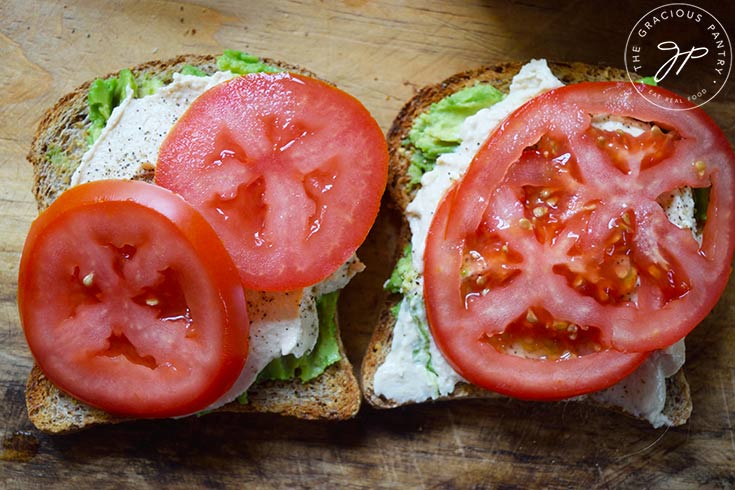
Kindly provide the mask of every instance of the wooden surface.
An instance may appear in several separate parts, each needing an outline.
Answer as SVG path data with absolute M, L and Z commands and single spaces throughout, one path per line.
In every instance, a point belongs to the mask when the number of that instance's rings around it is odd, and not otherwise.
M 661 2 L 570 2 L 565 4 L 480 2 L 401 2 L 397 0 L 326 2 L 293 1 L 205 2 L 199 4 L 160 0 L 63 2 L 12 0 L 0 3 L 0 337 L 0 488 L 217 488 L 243 486 L 250 488 L 527 488 L 532 487 L 735 488 L 735 303 L 732 283 L 713 313 L 689 338 L 686 372 L 692 386 L 694 412 L 687 426 L 661 431 L 616 414 L 572 404 L 534 404 L 507 400 L 430 404 L 383 412 L 364 407 L 356 419 L 341 423 L 306 422 L 272 416 L 214 415 L 177 421 L 147 421 L 94 429 L 62 438 L 36 433 L 27 420 L 24 403 L 24 383 L 32 362 L 22 335 L 15 302 L 17 266 L 25 234 L 37 211 L 31 193 L 32 172 L 24 158 L 41 113 L 61 96 L 89 78 L 151 59 L 169 57 L 183 52 L 218 53 L 226 46 L 303 65 L 363 100 L 385 130 L 413 89 L 483 63 L 534 57 L 623 65 L 623 50 L 629 30 L 644 13 Z M 361 253 L 370 268 L 344 293 L 341 311 L 349 356 L 358 366 L 381 297 L 380 286 L 391 266 L 381 259 L 392 220 L 384 216 Z M 731 82 L 706 108 L 735 143 L 735 82 Z M 697 3 L 714 13 L 727 28 L 735 27 L 735 9 L 726 2 Z

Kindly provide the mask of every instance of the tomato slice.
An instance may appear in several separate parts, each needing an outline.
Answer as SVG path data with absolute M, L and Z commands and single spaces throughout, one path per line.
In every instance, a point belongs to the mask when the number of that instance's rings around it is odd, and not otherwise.
M 735 223 L 732 190 L 735 186 L 735 156 L 721 131 L 702 110 L 673 111 L 650 104 L 628 83 L 579 83 L 550 91 L 528 102 L 508 118 L 485 143 L 476 156 L 462 181 L 442 200 L 430 228 L 425 257 L 425 293 L 429 323 L 438 344 L 458 372 L 475 384 L 517 397 L 535 399 L 557 399 L 605 388 L 631 372 L 651 350 L 663 348 L 682 338 L 708 314 L 726 286 L 735 243 Z M 711 189 L 701 247 L 690 230 L 671 223 L 658 198 L 686 187 Z M 594 115 L 613 115 L 643 122 L 650 128 L 638 137 L 592 126 Z M 660 88 L 642 87 L 658 99 L 684 103 L 679 97 Z
M 160 150 L 155 182 L 180 194 L 202 212 L 219 234 L 238 267 L 243 283 L 248 287 L 260 290 L 289 290 L 312 285 L 328 276 L 350 257 L 364 240 L 378 213 L 381 197 L 387 181 L 387 146 L 380 128 L 364 107 L 353 97 L 319 80 L 289 73 L 245 75 L 216 86 L 197 99 L 172 129 Z
M 180 197 L 163 188 L 141 182 L 127 181 L 96 181 L 69 189 L 32 223 L 20 262 L 18 304 L 26 338 L 37 363 L 54 384 L 78 399 L 114 414 L 141 417 L 166 417 L 184 415 L 204 409 L 219 398 L 235 383 L 244 365 L 248 350 L 248 321 L 245 298 L 235 266 L 210 224 Z

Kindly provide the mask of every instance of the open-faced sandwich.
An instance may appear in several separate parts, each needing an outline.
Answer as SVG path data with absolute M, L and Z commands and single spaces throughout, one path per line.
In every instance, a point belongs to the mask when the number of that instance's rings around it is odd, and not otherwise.
M 506 63 L 465 72 L 422 90 L 402 109 L 389 134 L 389 192 L 405 218 L 400 259 L 385 288 L 391 292 L 363 363 L 362 383 L 367 401 L 382 409 L 432 400 L 505 395 L 528 400 L 578 400 L 616 408 L 658 426 L 683 424 L 692 412 L 689 388 L 683 373 L 685 335 L 706 317 L 724 290 L 731 267 L 735 234 L 733 191 L 735 187 L 735 157 L 723 133 L 701 109 L 669 91 L 644 83 L 631 83 L 624 71 L 575 63 L 549 63 L 537 59 L 526 64 Z
M 28 380 L 26 400 L 30 419 L 41 431 L 65 432 L 96 424 L 142 417 L 176 417 L 215 410 L 274 412 L 304 418 L 349 418 L 358 411 L 361 396 L 336 325 L 337 294 L 363 266 L 354 253 L 366 236 L 378 212 L 387 177 L 388 149 L 378 124 L 357 100 L 301 68 L 228 50 L 221 56 L 182 56 L 172 60 L 151 62 L 85 84 L 61 99 L 41 120 L 28 158 L 35 170 L 34 192 L 42 215 L 32 224 L 20 265 L 18 302 L 23 326 L 36 364 Z

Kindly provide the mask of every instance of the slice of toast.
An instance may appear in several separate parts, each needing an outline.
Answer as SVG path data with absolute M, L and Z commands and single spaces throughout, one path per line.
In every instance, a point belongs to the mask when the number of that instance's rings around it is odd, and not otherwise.
M 268 412 L 308 419 L 345 419 L 354 416 L 359 409 L 361 401 L 360 390 L 337 329 L 337 337 L 341 359 L 313 381 L 303 383 L 298 379 L 291 381 L 273 381 L 258 383 L 248 390 L 248 403 L 244 404 L 234 401 L 216 410 L 231 412 Z M 56 197 L 69 187 L 71 177 L 87 148 L 86 131 L 89 126 L 87 97 L 91 80 L 60 99 L 44 116 L 39 124 L 27 158 L 34 168 L 33 190 L 40 211 L 46 209 Z M 34 366 L 27 381 L 26 402 L 30 420 L 40 430 L 50 433 L 72 432 L 95 424 L 118 423 L 126 420 L 80 402 L 60 390 L 48 380 L 38 366 Z M 193 65 L 209 75 L 217 71 L 215 56 L 184 55 L 167 61 L 152 61 L 130 69 L 136 77 L 156 75 L 166 83 L 186 65 Z M 292 72 L 316 77 L 313 73 L 300 67 L 264 58 L 265 63 Z M 144 180 L 152 180 L 152 174 L 139 176 Z
M 395 119 L 388 134 L 388 143 L 390 158 L 388 190 L 394 204 L 402 214 L 415 195 L 417 188 L 409 190 L 410 178 L 408 172 L 412 153 L 404 144 L 415 119 L 421 114 L 429 110 L 431 105 L 456 92 L 479 82 L 490 84 L 507 94 L 513 76 L 517 74 L 524 63 L 508 62 L 471 70 L 457 74 L 437 84 L 425 87 L 406 103 Z M 362 364 L 361 383 L 364 395 L 369 404 L 378 408 L 393 408 L 403 404 L 374 393 L 374 377 L 379 366 L 383 364 L 390 350 L 396 318 L 391 310 L 400 300 L 400 295 L 394 294 L 387 297 Z M 601 67 L 580 63 L 549 63 L 552 73 L 565 84 L 594 81 L 628 80 L 627 73 L 623 70 L 607 67 Z M 675 425 L 680 425 L 688 421 L 692 408 L 689 386 L 681 369 L 666 380 L 666 400 L 663 414 Z M 502 396 L 467 383 L 459 383 L 451 394 L 436 400 L 448 400 L 464 398 L 489 398 Z M 396 261 L 411 239 L 411 232 L 404 215 L 395 259 Z M 588 403 L 600 404 L 585 398 Z M 609 405 L 609 409 L 620 410 Z

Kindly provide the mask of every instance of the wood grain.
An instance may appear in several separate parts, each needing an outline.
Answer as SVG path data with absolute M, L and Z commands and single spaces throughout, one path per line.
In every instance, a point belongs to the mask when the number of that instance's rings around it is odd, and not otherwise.
M 732 280 L 716 309 L 688 340 L 687 375 L 693 388 L 694 412 L 687 426 L 661 431 L 615 414 L 569 403 L 539 404 L 505 400 L 429 404 L 389 411 L 363 409 L 356 419 L 342 423 L 306 422 L 269 416 L 220 414 L 176 421 L 143 421 L 55 438 L 36 433 L 28 423 L 23 400 L 24 383 L 32 362 L 18 320 L 16 300 L 17 267 L 25 235 L 36 212 L 30 191 L 32 176 L 24 157 L 41 113 L 63 94 L 95 76 L 155 58 L 165 58 L 185 52 L 216 53 L 228 46 L 302 65 L 360 98 L 384 129 L 416 88 L 483 63 L 538 57 L 622 66 L 625 39 L 638 18 L 661 2 L 567 3 L 477 1 L 407 2 L 386 0 L 331 2 L 285 1 L 226 1 L 194 3 L 161 0 L 60 2 L 13 0 L 0 4 L 0 379 L 0 488 L 220 488 L 243 486 L 258 488 L 633 488 L 734 488 L 735 482 L 735 285 Z M 341 308 L 348 354 L 358 366 L 382 296 L 380 285 L 392 267 L 385 259 L 391 247 L 393 216 L 386 212 L 360 253 L 369 267 L 345 292 Z M 705 109 L 722 126 L 731 142 L 735 141 L 735 83 L 731 82 Z M 726 27 L 735 26 L 735 11 L 724 2 L 695 2 L 715 14 Z

